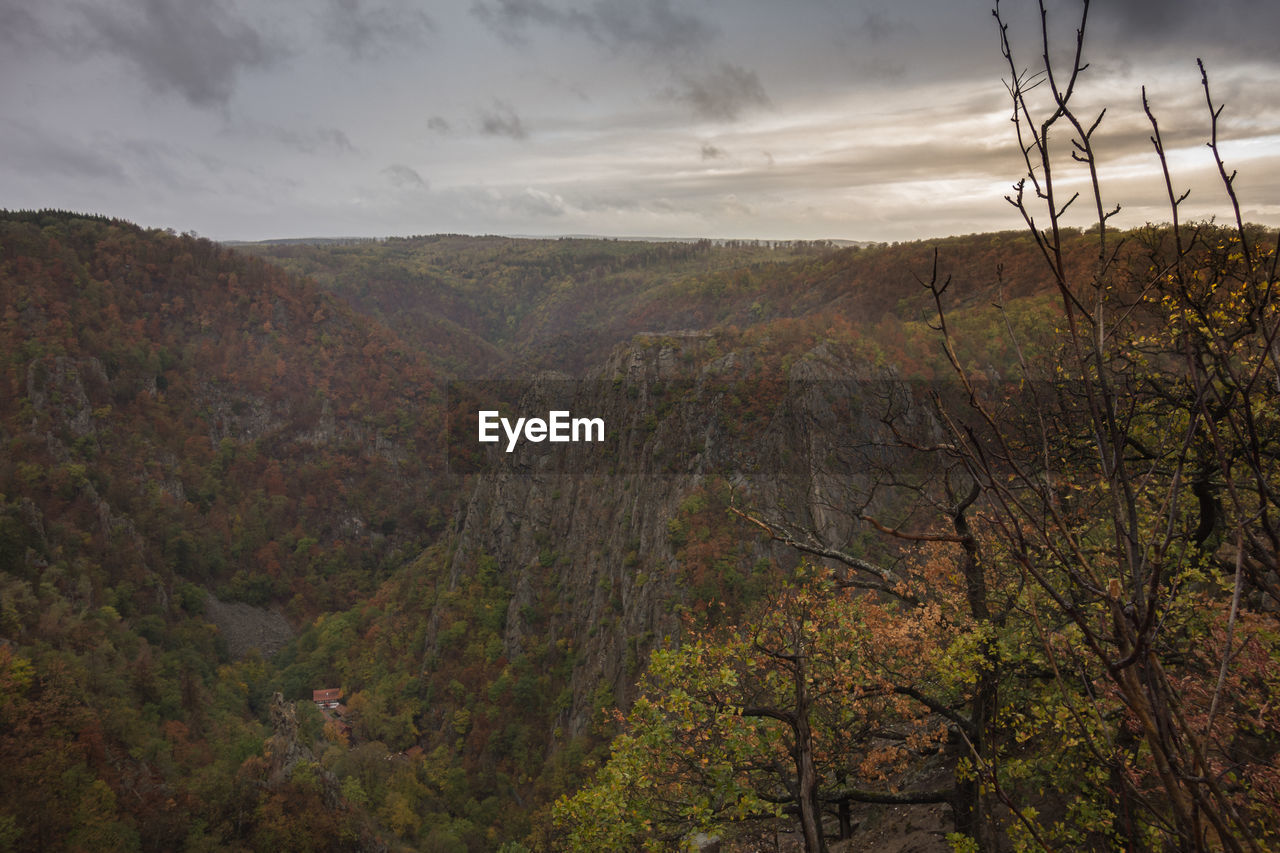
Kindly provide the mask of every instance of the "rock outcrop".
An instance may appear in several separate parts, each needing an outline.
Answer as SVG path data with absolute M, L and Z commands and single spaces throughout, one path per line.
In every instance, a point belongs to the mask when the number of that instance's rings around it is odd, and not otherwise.
M 458 586 L 483 558 L 495 559 L 509 593 L 502 641 L 508 659 L 557 642 L 573 654 L 569 700 L 553 727 L 569 737 L 587 732 L 603 697 L 625 707 L 653 646 L 680 631 L 678 612 L 688 603 L 670 525 L 688 495 L 713 478 L 730 483 L 745 504 L 785 512 L 787 521 L 839 544 L 857 532 L 856 512 L 886 499 L 871 488 L 875 471 L 893 465 L 881 413 L 912 390 L 833 347 L 820 345 L 789 365 L 787 376 L 770 376 L 754 351 L 719 353 L 710 335 L 646 335 L 620 351 L 590 379 L 574 383 L 552 374 L 528 383 L 516 411 L 527 415 L 559 405 L 606 420 L 610 445 L 539 445 L 509 454 L 495 446 L 461 513 L 447 584 Z M 796 561 L 794 552 L 761 542 L 753 546 L 751 560 Z M 936 430 L 923 407 L 909 417 L 914 429 Z

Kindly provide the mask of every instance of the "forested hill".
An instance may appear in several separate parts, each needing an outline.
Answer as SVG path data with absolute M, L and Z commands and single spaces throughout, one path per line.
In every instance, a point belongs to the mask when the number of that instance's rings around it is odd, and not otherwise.
M 1037 250 L 1027 236 L 1008 233 L 842 249 L 813 242 L 650 243 L 581 238 L 550 240 L 442 235 L 344 243 L 304 242 L 245 244 L 236 247 L 308 276 L 360 310 L 388 324 L 451 375 L 519 378 L 536 369 L 555 369 L 578 375 L 603 362 L 614 348 L 636 334 L 751 327 L 782 319 L 835 318 L 856 322 L 864 334 L 883 338 L 898 356 L 911 354 L 908 371 L 918 371 L 920 347 L 899 346 L 932 305 L 920 282 L 930 277 L 935 250 L 945 273 L 956 280 L 949 298 L 954 307 L 972 307 L 1044 292 Z M 1087 242 L 1077 235 L 1068 252 L 1076 257 L 1087 251 Z
M 1063 232 L 1062 265 L 1050 274 L 1032 238 L 1004 233 L 858 248 L 437 236 L 362 242 L 229 247 L 104 218 L 45 211 L 0 215 L 0 686 L 0 849 L 587 850 L 678 846 L 713 835 L 743 851 L 788 835 L 807 812 L 811 850 L 840 835 L 856 849 L 884 841 L 890 808 L 912 806 L 934 848 L 950 829 L 958 846 L 1094 848 L 1121 838 L 1172 844 L 1177 788 L 1209 765 L 1226 787 L 1197 806 L 1277 837 L 1275 603 L 1276 435 L 1274 233 L 1201 226 L 1184 241 L 1157 227 L 1111 236 L 1100 276 L 1097 234 Z M 610 423 L 611 454 L 579 464 L 496 455 L 472 471 L 446 466 L 448 380 L 496 377 L 495 403 L 543 410 L 562 382 Z M 283 648 L 240 633 L 227 611 L 291 634 Z M 321 713 L 311 691 L 338 689 L 344 709 Z M 1153 748 L 1181 769 L 1164 779 Z M 1054 277 L 1077 287 L 1065 304 Z
M 49 535 L 67 525 L 74 535 L 47 545 L 66 551 L 65 559 L 101 564 L 105 579 L 170 567 L 183 579 L 218 587 L 254 603 L 293 602 L 297 616 L 349 603 L 370 590 L 376 574 L 428 540 L 441 522 L 440 507 L 426 508 L 414 496 L 429 491 L 440 465 L 439 382 L 412 348 L 303 280 L 204 240 L 143 230 L 129 224 L 47 214 L 9 214 L 1 221 L 5 392 L 0 410 L 12 453 L 4 472 L 4 493 L 26 497 Z
M 264 251 L 313 279 L 205 240 L 104 218 L 47 211 L 0 214 L 0 440 L 0 676 L 3 682 L 0 838 L 19 849 L 45 849 L 108 837 L 118 849 L 270 845 L 276 839 L 332 831 L 349 838 L 465 838 L 472 848 L 527 831 L 529 813 L 581 777 L 566 737 L 553 730 L 566 700 L 580 716 L 599 686 L 597 707 L 642 665 L 658 626 L 641 627 L 614 649 L 615 627 L 592 642 L 610 659 L 610 685 L 540 652 L 496 667 L 465 654 L 447 655 L 422 679 L 425 645 L 494 617 L 500 636 L 510 608 L 537 638 L 550 613 L 511 597 L 510 554 L 470 554 L 492 566 L 455 590 L 445 552 L 427 549 L 467 516 L 454 514 L 465 484 L 442 476 L 442 372 L 527 378 L 537 366 L 593 370 L 636 333 L 651 333 L 640 349 L 658 355 L 665 329 L 712 331 L 725 347 L 765 354 L 764 366 L 838 338 L 846 344 L 871 333 L 852 314 L 883 319 L 884 360 L 912 347 L 922 295 L 910 273 L 931 260 L 925 246 L 836 251 L 820 246 L 728 246 L 446 237 L 339 246 L 270 247 Z M 324 744 L 307 697 L 323 686 L 339 686 L 360 713 L 349 753 L 315 764 L 310 783 L 272 766 L 270 694 L 300 703 L 303 742 Z M 599 562 L 600 577 L 654 570 L 673 553 L 661 534 L 682 494 L 671 490 L 645 509 L 644 533 L 618 528 L 608 553 L 582 538 L 557 550 Z M 228 654 L 245 642 L 213 626 L 226 601 L 272 609 L 303 636 L 276 662 Z M 524 717 L 491 720 L 454 744 L 429 722 L 476 706 L 444 695 L 462 683 L 504 703 L 515 693 L 529 703 Z M 573 567 L 557 568 L 556 546 L 531 527 L 533 554 L 548 560 L 542 582 L 571 596 Z M 375 747 L 442 749 L 431 762 L 357 769 Z M 583 520 L 620 513 L 622 496 L 606 490 L 580 504 Z M 403 772 L 429 786 L 412 794 L 387 787 Z M 595 633 L 585 614 L 564 627 L 568 637 Z M 691 365 L 714 357 L 715 344 L 690 349 Z M 480 768 L 502 767 L 512 781 L 496 785 Z M 345 811 L 325 807 L 346 782 Z M 890 269 L 897 278 L 883 289 L 872 280 Z M 470 534 L 476 549 L 493 546 L 482 531 Z M 514 790 L 526 808 L 501 807 Z
M 255 808 L 291 812 L 272 797 L 311 797 L 306 791 L 260 786 L 261 773 L 240 763 L 262 750 L 268 698 L 278 688 L 259 660 L 230 661 L 226 641 L 207 620 L 206 595 L 277 608 L 296 628 L 320 612 L 346 608 L 370 595 L 392 569 L 433 541 L 450 510 L 450 490 L 441 476 L 439 383 L 420 357 L 394 335 L 303 280 L 205 240 L 139 228 L 120 221 L 46 212 L 0 214 L 0 479 L 0 747 L 3 766 L 0 848 L 178 849 L 187 844 L 240 844 L 261 849 L 267 819 L 246 821 Z
M 320 620 L 282 663 L 287 684 L 336 672 L 361 708 L 350 754 L 423 753 L 384 773 L 364 772 L 364 794 L 401 840 L 424 849 L 665 849 L 712 836 L 735 851 L 776 844 L 809 815 L 805 849 L 822 850 L 837 836 L 852 850 L 898 841 L 941 850 L 945 832 L 958 849 L 1093 849 L 1195 845 L 1170 827 L 1203 809 L 1218 816 L 1218 839 L 1256 831 L 1262 850 L 1277 834 L 1274 614 L 1275 383 L 1274 232 L 1201 226 L 1106 234 L 1065 231 L 1047 259 L 1028 235 L 995 234 L 834 252 L 751 247 L 737 257 L 710 246 L 655 247 L 481 238 L 416 238 L 384 245 L 269 248 L 362 310 L 398 321 L 404 337 L 425 343 L 443 314 L 505 358 L 437 360 L 459 374 L 521 378 L 540 367 L 591 376 L 609 388 L 641 376 L 635 395 L 596 401 L 639 437 L 631 451 L 645 460 L 692 436 L 697 446 L 673 468 L 573 476 L 509 465 L 476 479 L 452 536 L 360 607 Z M 969 383 L 949 405 L 884 389 L 880 377 L 958 381 Z M 1196 775 L 1168 776 L 1166 761 L 1220 773 L 1212 803 Z M 840 454 L 856 444 L 864 468 L 841 467 Z

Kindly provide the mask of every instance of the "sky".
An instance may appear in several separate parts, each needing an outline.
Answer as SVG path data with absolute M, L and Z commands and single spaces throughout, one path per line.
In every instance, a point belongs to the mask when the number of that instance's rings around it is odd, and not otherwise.
M 99 213 L 221 240 L 456 233 L 895 241 L 1018 228 L 1022 218 L 1004 199 L 1023 171 L 1005 85 L 1010 78 L 989 0 L 209 0 L 0 0 L 0 209 L 53 208 Z M 1095 137 L 1107 208 L 1120 204 L 1119 225 L 1169 221 L 1168 203 L 1142 110 L 1143 85 L 1160 125 L 1177 190 L 1191 189 L 1182 217 L 1232 218 L 1207 142 L 1210 122 L 1195 58 L 1204 58 L 1221 112 L 1218 139 L 1247 221 L 1280 225 L 1280 7 L 1274 0 L 1094 0 L 1086 28 L 1084 72 L 1075 96 L 1084 117 L 1108 109 Z M 1032 68 L 1041 53 L 1038 12 L 1024 0 L 1003 0 L 1017 69 Z M 1052 0 L 1048 17 L 1055 59 L 1074 43 L 1080 3 Z M 1088 191 L 1085 173 L 1062 160 L 1058 189 Z M 1074 224 L 1088 226 L 1089 203 L 1071 209 Z M 1065 134 L 1054 134 L 1055 150 L 1067 154 Z

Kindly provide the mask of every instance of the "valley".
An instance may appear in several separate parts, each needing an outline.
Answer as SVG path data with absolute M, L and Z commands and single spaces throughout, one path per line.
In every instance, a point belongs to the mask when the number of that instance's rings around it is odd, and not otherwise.
M 362 242 L 223 245 L 100 217 L 29 210 L 0 216 L 4 380 L 0 432 L 9 449 L 0 466 L 0 667 L 5 775 L 0 837 L 9 848 L 200 849 L 560 850 L 664 848 L 704 834 L 738 850 L 797 833 L 806 814 L 835 839 L 883 837 L 894 810 L 926 803 L 938 850 L 947 831 L 1013 838 L 1025 823 L 1055 837 L 1106 837 L 1118 815 L 1087 812 L 1112 797 L 1101 748 L 1124 713 L 1063 603 L 1029 591 L 1030 578 L 1075 570 L 1062 541 L 1101 561 L 1106 488 L 1087 489 L 1087 376 L 1054 376 L 1064 342 L 1058 299 L 1030 237 L 1008 233 L 859 247 L 436 236 Z M 1222 749 L 1242 764 L 1238 784 L 1263 832 L 1276 733 L 1261 712 L 1273 690 L 1265 561 L 1242 600 L 1241 680 L 1213 693 L 1216 667 L 1195 657 L 1196 637 L 1222 637 L 1223 589 L 1214 566 L 1236 562 L 1225 481 L 1201 455 L 1197 486 L 1173 480 L 1180 580 L 1166 619 L 1179 679 L 1257 727 Z M 1115 291 L 1132 306 L 1120 359 L 1145 358 L 1152 387 L 1178 371 L 1163 303 L 1130 286 L 1170 245 L 1150 230 L 1126 234 Z M 603 421 L 600 443 L 482 445 L 473 426 L 478 411 L 545 415 L 563 408 Z M 1179 411 L 1176 395 L 1134 390 L 1132 446 L 1139 461 Z M 1008 503 L 1048 516 L 1046 540 L 1006 539 Z M 1087 270 L 1094 237 L 1067 233 L 1064 263 Z M 1121 597 L 1103 590 L 1076 593 L 1099 625 Z M 1274 396 L 1261 389 L 1253 412 L 1270 447 Z M 1057 458 L 1045 469 L 1025 469 L 1048 433 Z M 1207 488 L 1222 508 L 1216 518 L 1193 511 Z M 1144 773 L 1143 748 L 1131 742 L 1123 766 Z M 926 287 L 938 265 L 948 270 L 948 288 Z M 1101 715 L 1079 733 L 1082 701 Z M 1258 323 L 1273 323 L 1270 302 L 1258 302 Z M 336 710 L 314 697 L 338 689 Z

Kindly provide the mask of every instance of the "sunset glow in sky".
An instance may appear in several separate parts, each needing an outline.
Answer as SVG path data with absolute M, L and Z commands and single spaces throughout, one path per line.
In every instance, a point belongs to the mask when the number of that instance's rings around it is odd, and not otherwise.
M 222 239 L 470 233 L 894 240 L 1017 228 L 1021 220 L 1002 198 L 1020 174 L 996 26 L 989 2 L 958 0 L 464 0 L 426 3 L 409 0 L 43 0 L 0 0 L 0 208 L 54 207 L 105 214 Z M 1195 60 L 1204 57 L 1216 100 L 1223 102 L 1222 147 L 1249 220 L 1280 225 L 1280 5 L 1267 0 L 1098 2 L 1090 12 L 1081 107 L 1109 109 L 1096 142 L 1107 177 L 1108 204 L 1123 205 L 1123 225 L 1168 219 L 1139 97 L 1146 84 L 1181 188 L 1192 188 L 1187 215 L 1228 215 L 1207 148 L 1208 117 Z M 1034 8 L 1021 0 L 1005 0 L 1021 67 L 1035 63 L 1039 48 Z M 1049 18 L 1066 47 L 1079 20 L 1078 2 L 1055 2 Z

